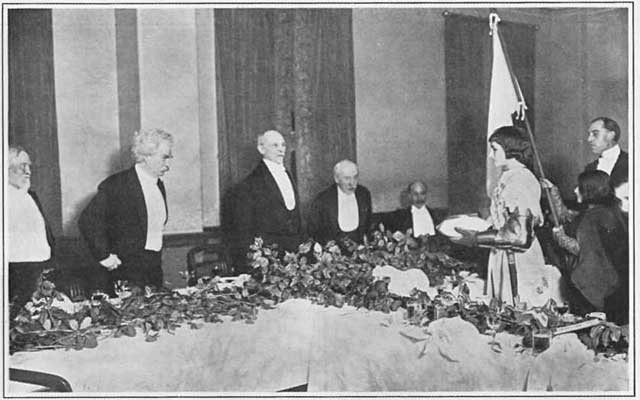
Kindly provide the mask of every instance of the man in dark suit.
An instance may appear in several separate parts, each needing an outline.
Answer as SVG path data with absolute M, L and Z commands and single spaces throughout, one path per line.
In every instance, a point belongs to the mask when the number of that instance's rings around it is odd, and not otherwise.
M 588 131 L 588 136 L 587 140 L 594 154 L 599 155 L 598 159 L 590 163 L 585 167 L 585 171 L 596 170 L 600 170 L 609 174 L 612 187 L 616 187 L 628 179 L 628 153 L 620 149 L 618 143 L 620 136 L 620 128 L 616 121 L 606 117 L 597 117 L 591 121 Z
M 318 195 L 312 203 L 309 215 L 308 226 L 309 235 L 314 239 L 322 244 L 332 240 L 340 240 L 346 236 L 358 243 L 362 243 L 364 235 L 368 233 L 371 223 L 372 212 L 371 197 L 369 190 L 363 186 L 358 185 L 358 166 L 350 160 L 342 160 L 335 165 L 333 170 L 335 183 Z
M 42 208 L 35 193 L 30 190 L 31 182 L 31 160 L 26 151 L 20 146 L 10 146 L 8 153 L 8 183 L 6 197 L 8 231 L 6 253 L 9 264 L 9 300 L 12 304 L 10 314 L 11 320 L 23 306 L 28 302 L 36 289 L 39 276 L 46 269 L 55 268 L 53 255 L 54 243 L 54 238 L 42 211 Z
M 400 209 L 391 214 L 385 224 L 385 228 L 393 232 L 398 231 L 405 233 L 408 229 L 412 229 L 413 236 L 417 237 L 424 236 L 432 236 L 436 234 L 435 226 L 439 221 L 434 221 L 432 210 L 426 205 L 427 185 L 421 181 L 415 181 L 409 185 L 407 189 L 411 205 L 409 207 Z
M 96 261 L 107 270 L 109 275 L 106 290 L 113 295 L 113 285 L 117 280 L 128 281 L 130 285 L 142 287 L 147 286 L 161 287 L 163 283 L 163 275 L 161 267 L 161 256 L 163 232 L 168 216 L 165 189 L 161 178 L 169 169 L 168 163 L 172 156 L 173 137 L 170 133 L 157 129 L 139 131 L 135 134 L 132 149 L 136 162 L 135 166 L 110 176 L 99 184 L 97 193 L 81 214 L 79 221 L 80 231 Z
M 289 251 L 295 251 L 302 238 L 300 230 L 301 226 L 298 197 L 295 186 L 283 163 L 286 150 L 286 142 L 280 133 L 274 130 L 269 130 L 259 136 L 257 142 L 257 148 L 263 158 L 254 170 L 240 183 L 234 188 L 230 235 L 230 250 L 236 272 L 248 272 L 247 252 L 256 237 L 261 237 L 265 244 L 277 244 L 279 248 Z

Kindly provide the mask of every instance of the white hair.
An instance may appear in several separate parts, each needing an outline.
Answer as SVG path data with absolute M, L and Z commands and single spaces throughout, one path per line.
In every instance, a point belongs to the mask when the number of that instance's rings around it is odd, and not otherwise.
M 24 153 L 28 155 L 28 154 L 25 149 L 21 146 L 17 145 L 10 145 L 8 152 L 8 156 L 9 166 L 13 165 L 18 157 L 20 153 Z
M 281 133 L 276 130 L 268 130 L 263 133 L 257 136 L 257 145 L 259 146 L 264 145 L 265 137 L 270 134 L 277 134 L 281 136 L 282 136 Z
M 133 143 L 131 150 L 134 158 L 136 162 L 140 162 L 147 156 L 155 154 L 159 146 L 162 141 L 166 142 L 170 145 L 173 145 L 173 136 L 169 133 L 160 129 L 154 128 L 153 129 L 143 130 L 134 133 Z
M 337 178 L 347 166 L 353 166 L 358 172 L 358 168 L 357 164 L 350 160 L 346 159 L 344 159 L 335 164 L 333 171 L 334 178 Z

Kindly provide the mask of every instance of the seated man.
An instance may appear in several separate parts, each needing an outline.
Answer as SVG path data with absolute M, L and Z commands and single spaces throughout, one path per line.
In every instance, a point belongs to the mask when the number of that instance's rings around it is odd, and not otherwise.
M 408 190 L 411 205 L 406 208 L 400 209 L 392 213 L 385 223 L 386 229 L 393 232 L 398 231 L 405 233 L 408 229 L 412 229 L 413 237 L 428 236 L 432 236 L 436 234 L 435 227 L 437 223 L 434 221 L 432 212 L 426 205 L 427 185 L 421 181 L 415 181 L 409 185 Z
M 12 305 L 10 312 L 11 320 L 23 306 L 28 302 L 36 289 L 38 279 L 43 270 L 54 267 L 52 255 L 53 243 L 53 236 L 44 216 L 39 202 L 34 192 L 30 190 L 31 180 L 31 161 L 29 156 L 23 148 L 16 146 L 10 146 L 8 154 L 8 181 L 6 202 L 8 222 L 7 233 L 7 257 L 9 264 L 9 300 Z
M 335 165 L 333 170 L 335 183 L 318 195 L 311 204 L 308 225 L 309 236 L 324 245 L 331 240 L 340 240 L 347 237 L 358 243 L 363 242 L 363 237 L 368 231 L 370 227 L 372 214 L 371 197 L 369 190 L 358 184 L 358 166 L 350 160 L 342 160 Z

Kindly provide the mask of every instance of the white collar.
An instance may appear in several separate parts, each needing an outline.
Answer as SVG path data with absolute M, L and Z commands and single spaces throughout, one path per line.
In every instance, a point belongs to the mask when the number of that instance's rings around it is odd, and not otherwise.
M 135 168 L 138 178 L 146 183 L 152 184 L 156 185 L 159 179 L 159 178 L 153 176 L 147 171 L 139 164 L 137 163 L 135 166 Z
M 426 205 L 423 205 L 423 206 L 419 208 L 414 205 L 411 205 L 411 211 L 412 213 L 417 212 L 428 212 Z
M 265 158 L 263 158 L 263 161 L 269 170 L 272 171 L 276 170 L 279 171 L 286 171 L 286 169 L 283 164 L 280 164 L 272 161 Z
M 342 191 L 338 185 L 336 183 L 336 187 L 338 194 L 338 198 L 350 198 L 355 197 L 355 190 L 353 193 L 349 194 L 346 193 Z
M 601 153 L 600 158 L 615 160 L 618 158 L 621 152 L 620 146 L 617 144 L 612 147 L 606 150 Z

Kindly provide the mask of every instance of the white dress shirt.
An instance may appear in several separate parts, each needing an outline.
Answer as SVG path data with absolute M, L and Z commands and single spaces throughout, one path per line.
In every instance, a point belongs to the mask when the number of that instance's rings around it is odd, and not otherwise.
M 351 232 L 357 229 L 359 224 L 359 213 L 357 199 L 355 193 L 345 194 L 338 186 L 337 190 L 338 196 L 338 224 L 342 232 Z
M 145 245 L 145 250 L 158 251 L 162 250 L 163 238 L 163 231 L 167 216 L 164 199 L 158 185 L 158 179 L 150 174 L 136 163 L 135 170 L 142 187 L 147 213 L 147 233 Z
M 598 158 L 597 170 L 603 171 L 610 175 L 621 152 L 620 146 L 616 144 L 616 145 L 607 150 L 603 151 L 599 159 Z
M 39 262 L 49 260 L 51 256 L 51 249 L 47 240 L 45 222 L 43 217 L 34 200 L 26 190 L 21 190 L 9 184 L 7 190 L 8 241 L 7 250 L 9 262 Z
M 435 235 L 435 229 L 434 225 L 433 220 L 427 208 L 423 205 L 422 207 L 418 208 L 412 205 L 411 208 L 413 227 L 413 235 L 416 237 L 423 235 Z
M 266 159 L 262 159 L 276 182 L 277 185 L 284 200 L 287 210 L 292 210 L 296 207 L 295 197 L 294 193 L 293 186 L 287 173 L 284 166 L 282 165 Z

